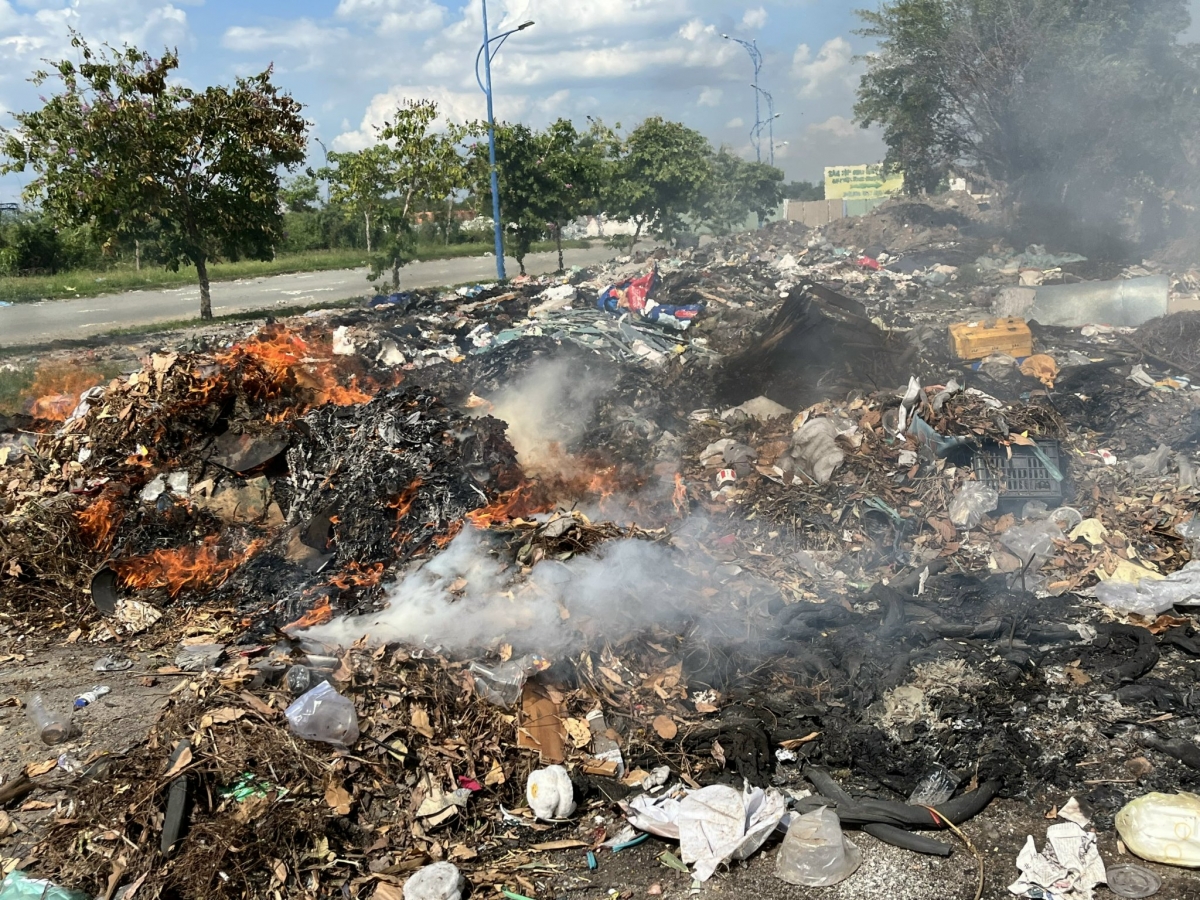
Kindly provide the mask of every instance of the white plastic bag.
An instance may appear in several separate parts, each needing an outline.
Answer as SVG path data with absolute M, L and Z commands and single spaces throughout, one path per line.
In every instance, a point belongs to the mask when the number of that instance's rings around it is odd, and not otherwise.
M 423 867 L 415 872 L 405 883 L 403 889 L 404 900 L 461 900 L 465 880 L 455 865 L 448 862 L 438 862 Z
M 1174 794 L 1150 793 L 1131 801 L 1116 815 L 1115 824 L 1121 839 L 1134 854 L 1146 860 L 1184 867 L 1200 868 L 1200 795 L 1184 792 Z
M 535 771 L 531 773 L 527 782 L 526 798 L 536 817 L 543 820 L 555 820 L 568 818 L 574 811 L 573 786 L 565 768 L 560 765 L 551 765 Z
M 341 747 L 350 747 L 358 740 L 359 732 L 356 710 L 351 700 L 339 694 L 329 682 L 323 682 L 297 698 L 284 712 L 292 732 L 303 739 L 327 743 Z
M 860 849 L 842 834 L 839 817 L 826 806 L 796 817 L 789 826 L 776 859 L 776 876 L 791 884 L 809 887 L 828 887 L 839 883 L 852 875 L 862 863 L 862 857 Z

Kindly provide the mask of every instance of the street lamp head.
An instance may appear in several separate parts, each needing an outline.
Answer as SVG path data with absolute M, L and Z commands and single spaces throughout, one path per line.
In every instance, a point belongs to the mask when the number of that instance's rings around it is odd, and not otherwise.
M 520 31 L 524 30 L 534 25 L 536 23 L 532 20 L 528 20 L 520 25 L 517 30 Z

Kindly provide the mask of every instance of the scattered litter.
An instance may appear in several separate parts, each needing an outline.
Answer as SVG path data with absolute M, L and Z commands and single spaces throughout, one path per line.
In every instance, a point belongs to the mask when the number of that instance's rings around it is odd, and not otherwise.
M 862 863 L 862 853 L 855 844 L 843 835 L 837 814 L 826 806 L 817 810 L 797 816 L 790 823 L 777 856 L 775 871 L 777 877 L 788 883 L 808 887 L 828 887 L 839 883 L 850 877 Z

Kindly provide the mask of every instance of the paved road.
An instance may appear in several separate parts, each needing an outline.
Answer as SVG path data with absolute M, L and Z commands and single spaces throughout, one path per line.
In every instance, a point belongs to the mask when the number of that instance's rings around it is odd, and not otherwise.
M 0 347 L 30 344 L 65 338 L 85 338 L 111 330 L 197 316 L 199 305 L 198 285 L 157 291 L 135 291 L 91 298 L 23 303 L 0 309 Z M 320 304 L 369 294 L 372 290 L 366 279 L 366 268 L 295 274 L 213 283 L 211 290 L 214 314 L 218 316 L 245 311 Z M 495 263 L 491 256 L 417 262 L 401 269 L 402 289 L 424 288 L 475 281 L 486 282 L 495 278 Z M 597 246 L 590 249 L 574 249 L 563 252 L 566 265 L 591 265 L 612 257 L 612 249 Z M 542 274 L 556 270 L 558 257 L 553 253 L 540 253 L 527 256 L 526 267 L 529 274 Z M 519 271 L 515 260 L 506 261 L 509 274 Z

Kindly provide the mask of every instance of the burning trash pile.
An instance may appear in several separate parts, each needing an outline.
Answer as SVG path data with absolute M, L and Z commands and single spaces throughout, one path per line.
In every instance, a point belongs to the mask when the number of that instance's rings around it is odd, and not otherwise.
M 917 227 L 910 206 L 886 206 L 873 218 L 812 233 L 791 225 L 540 281 L 376 298 L 365 308 L 209 333 L 187 348 L 151 347 L 140 370 L 31 414 L 6 439 L 0 581 L 7 632 L 58 634 L 107 682 L 72 698 L 32 685 L 2 721 L 21 771 L 0 772 L 0 849 L 14 875 L 107 896 L 461 897 L 466 890 L 535 899 L 613 887 L 682 896 L 694 881 L 738 880 L 763 858 L 784 883 L 870 894 L 890 853 L 923 855 L 924 895 L 1080 898 L 1183 884 L 1173 867 L 1200 865 L 1200 845 L 1175 827 L 1195 818 L 1200 770 L 1194 691 L 1199 642 L 1195 454 L 1200 431 L 1190 373 L 1200 359 L 1200 314 L 1170 311 L 1196 294 L 1197 279 L 1130 270 L 1120 282 L 1085 281 L 1086 259 L 979 239 L 944 210 Z M 147 729 L 108 747 L 95 739 L 105 707 L 161 685 Z M 1121 321 L 1073 321 L 1079 291 L 1120 296 Z

